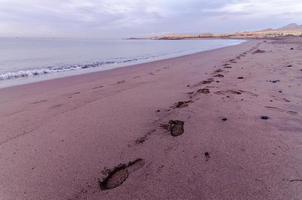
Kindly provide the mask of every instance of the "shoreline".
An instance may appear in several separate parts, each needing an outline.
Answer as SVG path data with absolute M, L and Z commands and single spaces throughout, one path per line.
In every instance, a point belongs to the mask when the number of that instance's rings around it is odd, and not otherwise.
M 26 85 L 37 84 L 42 83 L 46 81 L 56 81 L 61 79 L 70 78 L 75 78 L 81 76 L 88 76 L 95 73 L 101 73 L 118 70 L 125 68 L 141 67 L 143 65 L 150 64 L 163 61 L 167 61 L 173 59 L 181 58 L 189 56 L 201 54 L 210 52 L 227 48 L 234 47 L 250 41 L 247 40 L 241 40 L 243 41 L 239 44 L 231 45 L 214 49 L 209 50 L 205 50 L 198 52 L 178 56 L 169 58 L 165 58 L 157 60 L 155 60 L 147 62 L 132 64 L 118 67 L 104 70 L 99 70 L 70 75 L 62 76 L 63 77 L 52 78 L 44 80 L 39 80 L 34 82 L 30 82 L 21 84 L 12 85 L 10 86 L 0 87 L 0 90 L 9 88 L 18 87 Z M 36 77 L 32 77 L 30 78 L 34 78 Z
M 301 78 L 302 74 L 301 59 L 302 39 L 285 39 L 276 41 L 253 40 L 237 45 L 169 59 L 104 71 L 74 76 L 0 89 L 0 147 L 1 151 L 0 196 L 8 200 L 17 199 L 72 200 L 85 199 L 184 199 L 188 200 L 207 199 L 241 199 L 254 200 L 297 199 L 302 198 L 301 186 L 302 152 L 302 110 Z M 166 128 L 170 120 L 179 120 L 184 122 L 184 134 L 174 138 Z M 124 181 L 113 189 L 108 189 L 108 183 L 115 184 L 114 176 Z M 120 170 L 119 175 L 113 174 L 116 170 Z
M 155 53 L 147 55 L 138 55 L 134 57 L 125 58 L 120 60 L 116 58 L 110 58 L 99 61 L 90 62 L 81 62 L 74 64 L 60 64 L 51 66 L 51 65 L 47 67 L 47 63 L 44 67 L 34 67 L 26 69 L 20 69 L 16 71 L 7 71 L 0 74 L 0 88 L 2 88 L 26 84 L 44 81 L 72 76 L 92 73 L 105 71 L 113 69 L 120 68 L 152 62 L 157 61 L 173 58 L 179 57 L 211 50 L 224 47 L 238 45 L 246 40 L 232 40 L 226 44 L 222 43 L 220 44 L 216 44 L 217 41 L 226 41 L 224 40 L 210 40 L 213 44 L 200 44 L 201 46 L 198 50 L 194 48 L 191 50 L 181 50 L 173 52 L 167 53 L 163 53 L 163 51 L 161 55 Z

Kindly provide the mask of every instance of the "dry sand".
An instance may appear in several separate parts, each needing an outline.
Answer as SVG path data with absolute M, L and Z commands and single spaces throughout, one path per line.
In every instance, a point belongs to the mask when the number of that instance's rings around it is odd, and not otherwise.
M 0 90 L 0 200 L 66 200 L 87 199 L 92 200 L 111 199 L 152 200 L 156 199 L 187 200 L 195 199 L 266 200 L 302 200 L 302 39 L 288 39 L 272 41 L 250 41 L 240 45 L 182 57 L 103 72 L 95 73 L 15 87 Z M 174 138 L 164 127 L 171 120 L 184 120 L 184 134 Z M 101 190 L 100 186 L 111 187 L 115 189 Z M 122 185 L 116 185 L 119 179 Z

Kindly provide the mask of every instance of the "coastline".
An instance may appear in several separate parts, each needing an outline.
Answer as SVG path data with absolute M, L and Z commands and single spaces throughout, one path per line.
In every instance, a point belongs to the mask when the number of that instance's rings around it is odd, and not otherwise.
M 0 146 L 1 150 L 0 195 L 5 199 L 160 199 L 290 199 L 302 199 L 301 186 L 301 175 L 298 171 L 302 169 L 301 154 L 302 108 L 300 86 L 302 68 L 300 63 L 302 39 L 274 41 L 257 40 L 245 42 L 239 45 L 169 59 L 104 71 L 0 89 Z M 144 160 L 129 175 L 126 181 L 115 189 L 103 191 L 99 188 L 99 181 L 107 177 L 101 173 L 106 169 L 112 169 L 122 163 L 129 163 L 138 159 Z M 185 133 L 178 137 L 173 137 L 159 125 L 167 124 L 170 120 L 182 120 L 185 124 Z
M 0 88 L 8 87 L 12 86 L 19 85 L 72 76 L 124 67 L 172 58 L 201 52 L 213 49 L 240 44 L 243 40 L 213 40 L 200 42 L 186 41 L 179 42 L 159 41 L 142 41 L 138 43 L 134 41 L 130 42 L 119 40 L 112 41 L 115 45 L 110 49 L 107 48 L 107 52 L 103 52 L 108 42 L 103 40 L 97 41 L 88 41 L 85 43 L 89 48 L 91 52 L 86 51 L 81 53 L 78 47 L 71 48 L 69 43 L 63 40 L 61 44 L 53 44 L 60 46 L 67 46 L 63 49 L 66 52 L 72 52 L 73 56 L 68 53 L 60 55 L 62 57 L 66 57 L 65 60 L 55 55 L 54 51 L 43 52 L 53 59 L 46 59 L 40 58 L 39 52 L 35 52 L 37 49 L 31 49 L 33 55 L 37 54 L 37 58 L 32 58 L 28 55 L 27 62 L 21 64 L 18 60 L 18 54 L 9 59 L 13 60 L 16 59 L 16 62 L 11 62 L 9 67 L 3 65 L 4 59 L 1 63 L 0 68 Z M 42 43 L 40 48 L 45 48 L 52 42 L 50 41 Z M 104 49 L 94 49 L 95 47 L 90 43 L 96 42 L 99 48 L 103 45 Z M 124 52 L 125 45 L 128 46 L 129 53 Z M 38 60 L 43 60 L 38 64 L 33 61 Z M 10 47 L 11 41 L 6 45 Z M 87 57 L 85 62 L 82 57 Z M 119 50 L 119 46 L 124 47 Z M 58 47 L 58 51 L 63 50 Z M 13 47 L 10 51 L 15 51 Z M 141 48 L 141 52 L 137 50 Z M 69 51 L 65 50 L 66 47 Z M 72 41 L 75 43 L 78 41 Z

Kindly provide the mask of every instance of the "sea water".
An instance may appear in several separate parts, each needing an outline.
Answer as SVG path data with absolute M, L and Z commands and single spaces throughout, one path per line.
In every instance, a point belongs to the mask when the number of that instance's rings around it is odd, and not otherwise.
M 239 40 L 126 40 L 92 39 L 75 39 L 25 38 L 0 38 L 0 87 L 4 87 L 67 76 L 105 70 L 158 60 L 180 56 L 200 52 L 237 44 L 243 42 Z

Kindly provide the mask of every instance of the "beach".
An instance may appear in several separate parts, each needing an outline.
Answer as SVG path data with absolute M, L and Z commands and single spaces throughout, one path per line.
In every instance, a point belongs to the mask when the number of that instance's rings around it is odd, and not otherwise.
M 255 200 L 302 199 L 302 94 L 301 90 L 302 70 L 302 38 L 285 38 L 276 40 L 253 40 L 237 45 L 185 56 L 117 69 L 57 79 L 13 87 L 0 89 L 0 164 L 0 199 L 11 200 L 36 200 L 119 199 L 130 200 L 177 199 L 182 200 L 217 199 L 221 200 L 234 199 Z M 171 120 L 178 120 L 184 122 L 184 132 L 177 136 L 171 135 Z M 111 188 L 106 184 L 115 176 L 117 171 L 122 183 Z

